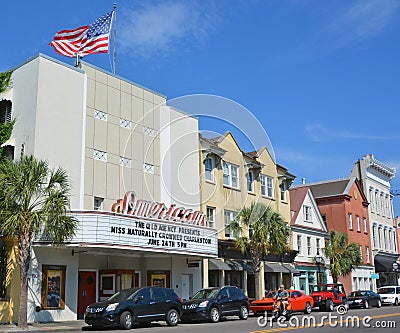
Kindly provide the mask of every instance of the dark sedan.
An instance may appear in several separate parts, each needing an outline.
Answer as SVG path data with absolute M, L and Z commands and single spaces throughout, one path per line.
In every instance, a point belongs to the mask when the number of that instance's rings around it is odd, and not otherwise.
M 120 326 L 125 329 L 130 329 L 134 323 L 139 323 L 147 326 L 153 321 L 166 321 L 169 326 L 174 326 L 178 323 L 181 311 L 181 300 L 172 289 L 157 287 L 143 287 L 139 288 L 133 288 L 122 290 L 105 301 L 92 304 L 88 306 L 85 312 L 85 322 L 89 325 L 98 328 L 105 326 Z
M 367 308 L 375 306 L 379 308 L 380 307 L 382 306 L 382 303 L 380 295 L 370 290 L 362 290 L 360 291 L 354 291 L 350 293 L 347 297 L 347 303 L 349 307 L 354 308 L 358 307 L 359 308 L 363 308 L 367 309 Z
M 211 288 L 203 289 L 194 294 L 191 299 L 182 303 L 182 313 L 181 320 L 185 322 L 193 320 L 208 320 L 212 322 L 218 322 L 221 317 L 236 315 L 241 319 L 245 321 L 248 317 L 249 311 L 249 302 L 247 297 L 240 288 L 232 286 L 225 286 L 220 288 Z

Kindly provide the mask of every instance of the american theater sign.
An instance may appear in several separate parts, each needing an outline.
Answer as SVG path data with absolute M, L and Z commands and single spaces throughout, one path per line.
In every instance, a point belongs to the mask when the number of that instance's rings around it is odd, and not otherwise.
M 101 245 L 101 247 L 125 248 L 135 250 L 158 252 L 178 253 L 194 255 L 217 256 L 217 239 L 216 230 L 208 227 L 206 219 L 202 212 L 183 208 L 172 204 L 168 207 L 163 203 L 137 199 L 136 194 L 132 191 L 126 193 L 123 200 L 119 199 L 112 205 L 111 212 L 72 212 L 79 221 L 79 229 L 71 243 L 79 242 L 83 246 L 92 246 Z

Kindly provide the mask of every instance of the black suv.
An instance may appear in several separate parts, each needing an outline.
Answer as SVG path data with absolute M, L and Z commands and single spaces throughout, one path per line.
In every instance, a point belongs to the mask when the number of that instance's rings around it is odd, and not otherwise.
M 238 315 L 240 319 L 245 320 L 248 318 L 249 310 L 249 302 L 247 297 L 240 288 L 230 286 L 226 286 L 219 288 L 209 288 L 200 290 L 191 297 L 191 299 L 182 303 L 182 311 L 181 321 L 186 322 L 192 320 L 208 320 L 212 322 L 218 322 L 221 317 L 234 315 Z
M 181 300 L 172 289 L 157 287 L 142 287 L 140 288 L 134 288 L 126 289 L 116 293 L 107 300 L 89 305 L 85 312 L 85 322 L 89 325 L 99 328 L 105 326 L 121 326 L 125 329 L 130 329 L 135 322 L 144 326 L 149 325 L 153 321 L 166 321 L 169 326 L 174 326 L 178 323 L 181 313 Z

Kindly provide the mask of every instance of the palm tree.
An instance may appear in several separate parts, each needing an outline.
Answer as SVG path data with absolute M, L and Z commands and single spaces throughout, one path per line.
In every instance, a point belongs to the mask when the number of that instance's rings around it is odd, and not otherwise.
M 65 171 L 60 168 L 52 171 L 46 161 L 38 160 L 32 156 L 23 156 L 20 160 L 14 161 L 7 159 L 0 161 L 0 232 L 4 235 L 18 238 L 18 262 L 20 270 L 21 285 L 20 292 L 20 304 L 18 326 L 23 329 L 27 329 L 27 307 L 28 285 L 28 274 L 31 256 L 32 242 L 39 237 L 43 238 L 54 244 L 59 244 L 73 236 L 77 223 L 76 219 L 67 214 L 69 207 L 69 194 L 70 188 L 69 179 Z
M 338 277 L 348 275 L 356 267 L 362 264 L 362 257 L 360 251 L 359 244 L 355 243 L 348 243 L 348 235 L 345 233 L 340 233 L 334 230 L 332 230 L 330 234 L 330 239 L 322 250 L 326 257 L 329 259 L 330 263 L 329 269 L 334 283 L 338 283 Z
M 289 248 L 288 244 L 289 234 L 289 230 L 287 225 L 282 216 L 271 207 L 261 203 L 253 203 L 249 207 L 245 207 L 240 211 L 235 220 L 230 223 L 230 227 L 234 235 L 237 237 L 235 243 L 242 253 L 250 253 L 255 276 L 255 296 L 260 299 L 261 295 L 259 286 L 261 265 L 264 254 L 272 253 L 277 254 L 282 254 L 287 252 Z M 248 232 L 248 236 L 242 234 L 246 229 Z

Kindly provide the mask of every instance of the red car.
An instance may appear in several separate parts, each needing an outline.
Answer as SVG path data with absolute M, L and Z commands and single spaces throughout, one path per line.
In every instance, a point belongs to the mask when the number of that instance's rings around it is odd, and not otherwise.
M 300 311 L 306 314 L 310 314 L 314 305 L 314 301 L 312 297 L 305 294 L 301 291 L 297 290 L 288 290 L 289 294 L 290 294 L 289 299 L 290 304 L 293 312 L 298 312 Z M 275 295 L 276 291 L 270 291 L 266 296 L 259 300 L 255 300 L 250 303 L 250 308 L 254 315 L 263 314 L 265 311 L 270 312 L 272 311 L 272 306 L 274 302 L 273 296 Z

